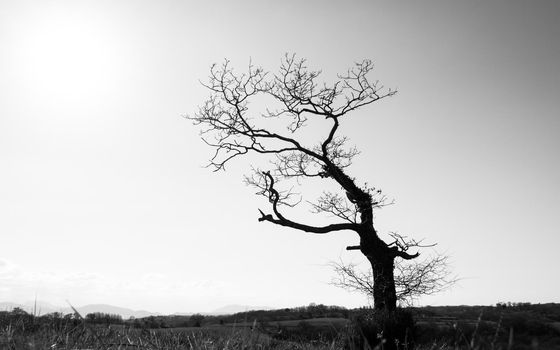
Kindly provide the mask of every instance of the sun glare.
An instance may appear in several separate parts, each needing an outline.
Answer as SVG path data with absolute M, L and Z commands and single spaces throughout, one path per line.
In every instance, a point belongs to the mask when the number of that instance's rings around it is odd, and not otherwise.
M 39 22 L 23 27 L 25 34 L 22 41 L 18 44 L 19 48 L 15 64 L 19 66 L 21 74 L 20 79 L 26 92 L 45 102 L 54 103 L 82 103 L 89 99 L 100 97 L 113 89 L 119 76 L 119 60 L 116 42 L 110 27 L 101 23 L 102 17 L 80 11 L 72 11 L 57 8 L 51 10 L 48 15 L 42 15 L 35 19 Z

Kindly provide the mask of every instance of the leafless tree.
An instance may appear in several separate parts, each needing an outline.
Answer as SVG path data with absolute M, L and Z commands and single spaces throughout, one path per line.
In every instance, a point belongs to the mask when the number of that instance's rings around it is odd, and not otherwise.
M 402 261 L 396 260 L 394 273 L 397 302 L 402 306 L 412 306 L 421 296 L 432 295 L 450 288 L 457 281 L 457 277 L 453 276 L 449 264 L 449 256 L 438 254 L 425 259 L 421 261 L 414 260 Z M 353 292 L 358 292 L 365 295 L 368 299 L 372 298 L 374 288 L 373 273 L 371 267 L 365 272 L 354 263 L 345 263 L 341 262 L 331 262 L 336 275 L 331 284 Z
M 373 211 L 390 203 L 380 190 L 359 182 L 346 173 L 359 150 L 348 145 L 348 137 L 338 135 L 340 123 L 349 118 L 351 113 L 395 94 L 394 90 L 386 89 L 378 82 L 369 78 L 374 65 L 369 59 L 357 63 L 329 85 L 319 82 L 320 71 L 309 70 L 305 60 L 287 55 L 283 58 L 278 73 L 272 74 L 250 64 L 247 71 L 242 74 L 235 73 L 229 61 L 211 67 L 208 81 L 202 84 L 210 91 L 210 96 L 189 119 L 201 129 L 201 137 L 214 151 L 208 165 L 215 171 L 224 170 L 226 165 L 236 158 L 253 154 L 264 156 L 270 161 L 268 169 L 254 168 L 252 175 L 246 176 L 246 182 L 256 188 L 259 194 L 266 197 L 270 203 L 270 213 L 260 209 L 259 221 L 317 234 L 346 230 L 356 232 L 361 245 L 348 248 L 361 251 L 371 264 L 373 279 L 372 293 L 375 309 L 395 310 L 397 303 L 394 273 L 396 259 L 410 260 L 419 256 L 418 252 L 409 253 L 409 249 L 417 246 L 416 241 L 397 239 L 388 243 L 381 239 L 374 225 Z M 290 218 L 288 214 L 293 208 L 309 202 L 313 213 L 332 215 L 337 221 L 322 225 L 315 225 Z M 303 201 L 302 195 L 295 192 L 294 187 L 306 188 L 307 181 L 331 182 L 337 190 L 324 192 L 317 198 Z M 325 131 L 320 140 L 310 145 L 308 125 L 313 125 L 313 131 L 320 130 L 319 124 L 323 125 Z

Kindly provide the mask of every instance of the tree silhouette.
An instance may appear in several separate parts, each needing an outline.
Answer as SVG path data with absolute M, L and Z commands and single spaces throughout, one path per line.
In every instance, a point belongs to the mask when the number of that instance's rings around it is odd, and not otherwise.
M 359 236 L 360 245 L 346 248 L 360 250 L 371 264 L 373 279 L 372 295 L 375 309 L 395 310 L 397 305 L 394 273 L 395 259 L 415 259 L 419 253 L 409 253 L 410 248 L 420 246 L 417 241 L 394 235 L 391 242 L 386 242 L 380 238 L 374 224 L 373 211 L 390 204 L 380 190 L 366 184 L 362 185 L 346 173 L 359 150 L 349 146 L 347 137 L 338 135 L 340 124 L 353 112 L 396 93 L 368 77 L 374 65 L 369 59 L 357 63 L 330 85 L 318 83 L 320 72 L 308 69 L 305 60 L 286 55 L 282 61 L 278 73 L 272 74 L 250 64 L 246 73 L 235 74 L 228 61 L 211 67 L 208 82 L 203 84 L 210 92 L 210 96 L 189 119 L 200 128 L 203 141 L 215 151 L 208 164 L 215 171 L 223 170 L 232 159 L 253 154 L 268 156 L 270 167 L 264 170 L 253 168 L 253 173 L 244 180 L 257 189 L 259 194 L 265 196 L 271 204 L 271 212 L 261 211 L 257 220 L 316 234 L 347 230 L 355 232 Z M 313 201 L 307 201 L 314 213 L 334 216 L 337 221 L 323 226 L 313 225 L 289 218 L 285 212 L 303 203 L 302 198 L 292 188 L 280 187 L 282 181 L 290 181 L 304 187 L 307 180 L 334 182 L 339 191 L 325 191 Z M 308 125 L 317 123 L 326 125 L 324 135 L 313 146 L 306 146 L 310 141 Z M 257 106 L 266 106 L 256 114 L 248 108 L 250 102 Z

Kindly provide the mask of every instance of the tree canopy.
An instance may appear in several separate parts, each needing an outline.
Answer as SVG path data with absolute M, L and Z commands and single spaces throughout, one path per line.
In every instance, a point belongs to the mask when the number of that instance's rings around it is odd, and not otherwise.
M 210 91 L 210 96 L 189 119 L 200 128 L 202 140 L 215 151 L 207 165 L 215 171 L 224 170 L 227 164 L 237 158 L 253 154 L 265 157 L 269 162 L 266 169 L 252 167 L 252 173 L 244 178 L 246 183 L 256 188 L 258 194 L 267 198 L 270 203 L 270 210 L 259 209 L 260 216 L 257 220 L 316 234 L 347 230 L 356 232 L 360 239 L 360 245 L 347 248 L 360 250 L 372 265 L 373 295 L 375 308 L 393 310 L 396 306 L 395 280 L 393 274 L 395 258 L 411 260 L 420 254 L 409 250 L 420 246 L 420 242 L 394 233 L 389 242 L 382 241 L 374 225 L 373 211 L 391 203 L 380 190 L 349 176 L 347 172 L 359 150 L 349 145 L 348 137 L 340 134 L 340 125 L 356 111 L 395 94 L 394 90 L 388 89 L 369 76 L 374 66 L 371 60 L 364 60 L 355 64 L 329 84 L 320 81 L 321 71 L 309 69 L 305 59 L 298 59 L 293 55 L 285 55 L 276 74 L 269 73 L 250 63 L 245 73 L 235 73 L 227 59 L 222 65 L 212 64 L 208 81 L 202 84 Z M 287 214 L 287 208 L 296 207 L 303 203 L 309 203 L 312 212 L 334 217 L 335 221 L 320 225 L 294 219 Z M 326 189 L 318 197 L 310 199 L 297 192 L 296 188 L 306 187 L 307 179 L 334 184 L 334 190 Z M 311 127 L 322 133 L 319 140 L 310 139 L 309 132 Z

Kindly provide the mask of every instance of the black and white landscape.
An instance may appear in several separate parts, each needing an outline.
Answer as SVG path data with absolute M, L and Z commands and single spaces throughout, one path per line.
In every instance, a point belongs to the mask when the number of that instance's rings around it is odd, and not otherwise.
M 303 1 L 79 0 L 0 1 L 0 312 L 3 317 L 22 317 L 20 324 L 60 311 L 74 328 L 79 320 L 69 305 L 85 316 L 96 312 L 150 320 L 132 327 L 227 325 L 232 319 L 201 319 L 200 315 L 242 314 L 278 323 L 291 317 L 334 319 L 339 327 L 358 315 L 352 311 L 368 305 L 393 315 L 397 307 L 487 306 L 493 310 L 483 329 L 493 329 L 509 347 L 510 330 L 498 326 L 499 310 L 518 315 L 517 328 L 542 330 L 559 329 L 552 307 L 536 306 L 559 303 L 560 280 L 557 276 L 559 236 L 560 151 L 560 3 L 550 0 L 512 1 Z M 435 324 L 464 321 L 471 326 L 473 309 L 422 310 L 409 317 L 436 317 Z M 280 310 L 269 314 L 253 314 L 259 310 Z M 543 316 L 530 322 L 530 312 Z M 169 321 L 163 316 L 185 317 Z

